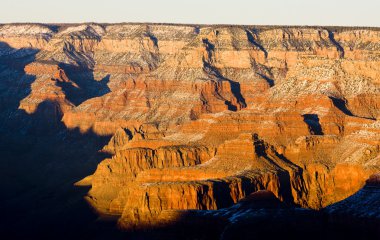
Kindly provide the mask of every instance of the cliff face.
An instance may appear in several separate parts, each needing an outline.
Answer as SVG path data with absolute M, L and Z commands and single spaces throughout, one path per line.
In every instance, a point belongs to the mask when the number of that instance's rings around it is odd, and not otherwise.
M 78 130 L 83 134 L 90 132 L 100 136 L 113 136 L 102 152 L 113 155 L 100 162 L 95 173 L 77 184 L 92 185 L 86 199 L 99 211 L 121 215 L 119 222 L 125 228 L 154 223 L 163 210 L 214 210 L 230 206 L 257 190 L 269 190 L 281 201 L 318 209 L 346 198 L 361 188 L 370 175 L 380 171 L 380 30 L 360 28 L 211 26 L 136 24 L 103 25 L 93 24 L 52 26 L 32 24 L 0 26 L 0 44 L 1 76 L 0 95 L 2 123 L 12 127 L 10 106 L 17 106 L 18 110 L 33 115 L 48 102 L 50 107 L 42 111 L 45 123 L 38 120 L 26 124 L 51 124 L 52 129 L 63 122 L 66 131 Z

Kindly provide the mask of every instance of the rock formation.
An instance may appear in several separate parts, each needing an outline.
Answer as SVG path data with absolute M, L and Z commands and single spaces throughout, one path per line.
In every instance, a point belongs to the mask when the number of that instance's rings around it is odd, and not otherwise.
M 300 207 L 320 209 L 349 197 L 364 186 L 370 175 L 380 172 L 380 30 L 376 28 L 231 26 L 164 25 L 160 24 L 94 24 L 68 25 L 11 24 L 0 26 L 0 44 L 1 76 L 0 95 L 2 123 L 12 127 L 11 112 L 7 107 L 17 105 L 18 111 L 33 115 L 48 101 L 50 107 L 42 113 L 53 128 L 62 123 L 65 131 L 78 131 L 82 134 L 92 133 L 98 136 L 112 136 L 108 144 L 98 150 L 111 155 L 99 164 L 96 171 L 77 184 L 92 186 L 85 199 L 100 213 L 119 215 L 119 227 L 126 229 L 153 226 L 169 211 L 188 210 L 216 210 L 230 207 L 253 193 L 263 190 L 273 193 L 269 198 Z M 47 124 L 36 119 L 32 124 Z

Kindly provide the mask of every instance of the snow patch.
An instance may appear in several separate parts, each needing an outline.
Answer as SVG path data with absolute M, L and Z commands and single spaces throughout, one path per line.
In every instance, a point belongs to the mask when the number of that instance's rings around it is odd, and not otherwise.
M 65 35 L 69 35 L 75 33 L 86 33 L 95 37 L 99 37 L 105 34 L 105 32 L 104 28 L 98 25 L 90 24 L 92 25 L 81 25 L 77 26 L 69 27 L 63 31 L 59 33 L 60 36 Z
M 54 33 L 51 29 L 45 26 L 40 25 L 26 24 L 24 25 L 5 25 L 1 27 L 0 28 L 0 35 L 5 36 L 11 36 L 28 35 L 37 36 L 41 35 L 46 36 L 52 36 Z

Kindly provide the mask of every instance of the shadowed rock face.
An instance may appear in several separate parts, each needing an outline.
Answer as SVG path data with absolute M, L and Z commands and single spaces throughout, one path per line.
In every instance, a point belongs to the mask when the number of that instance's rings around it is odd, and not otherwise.
M 236 229 L 240 228 L 232 214 L 215 220 L 220 209 L 236 209 L 243 204 L 247 210 L 256 208 L 239 201 L 260 190 L 271 191 L 253 197 L 264 196 L 260 209 L 270 209 L 273 203 L 281 216 L 295 216 L 294 227 L 309 217 L 313 223 L 340 208 L 332 205 L 350 196 L 363 187 L 370 176 L 380 171 L 380 29 L 370 28 L 277 27 L 163 25 L 155 24 L 126 24 L 104 25 L 97 24 L 63 25 L 18 24 L 0 26 L 0 124 L 3 183 L 6 194 L 2 204 L 9 214 L 21 204 L 25 210 L 46 204 L 46 209 L 28 212 L 24 225 L 31 219 L 59 219 L 66 206 L 73 211 L 56 224 L 57 229 L 82 209 L 83 192 L 75 192 L 74 184 L 91 187 L 84 199 L 99 213 L 116 216 L 120 229 L 139 229 L 176 221 L 177 211 L 185 211 L 199 221 L 198 213 L 221 223 L 215 226 L 217 232 L 229 223 L 235 224 L 226 230 L 223 239 L 230 239 Z M 259 224 L 257 219 L 265 215 L 248 213 L 252 219 L 242 225 Z M 294 211 L 294 206 L 318 210 L 330 205 L 332 209 L 320 212 L 298 208 Z M 38 229 L 47 222 L 37 222 L 27 230 Z M 86 221 L 94 222 L 94 214 L 87 213 Z M 252 233 L 262 237 L 265 231 Z M 15 223 L 8 223 L 10 227 L 17 228 Z M 57 209 L 51 215 L 48 209 Z
M 335 221 L 341 223 L 349 223 L 353 225 L 357 225 L 359 227 L 370 227 L 376 230 L 378 235 L 380 232 L 380 211 L 378 207 L 380 199 L 380 174 L 375 174 L 370 177 L 366 182 L 365 186 L 357 192 L 348 198 L 333 204 L 327 207 L 324 211 L 328 213 L 331 221 Z

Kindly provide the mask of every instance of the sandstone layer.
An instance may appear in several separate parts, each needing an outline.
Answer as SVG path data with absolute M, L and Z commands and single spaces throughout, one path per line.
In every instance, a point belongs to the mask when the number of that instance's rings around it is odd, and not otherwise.
M 119 215 L 119 226 L 126 229 L 156 224 L 164 212 L 170 210 L 216 210 L 229 207 L 255 192 L 265 190 L 272 192 L 275 198 L 284 203 L 312 209 L 320 209 L 349 197 L 364 186 L 367 179 L 380 171 L 380 30 L 376 28 L 302 27 L 229 26 L 168 25 L 156 24 L 97 24 L 65 25 L 12 24 L 0 26 L 0 45 L 1 75 L 0 96 L 2 116 L 1 124 L 10 129 L 18 129 L 17 122 L 13 120 L 25 115 L 39 116 L 22 122 L 24 126 L 33 125 L 38 133 L 39 126 L 51 126 L 43 132 L 52 132 L 60 126 L 59 137 L 65 136 L 65 131 L 78 131 L 83 135 L 91 133 L 99 137 L 111 137 L 108 144 L 98 150 L 111 156 L 101 162 L 94 173 L 76 184 L 92 186 L 86 198 L 99 213 Z M 17 106 L 16 115 L 6 106 Z

